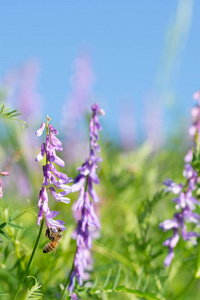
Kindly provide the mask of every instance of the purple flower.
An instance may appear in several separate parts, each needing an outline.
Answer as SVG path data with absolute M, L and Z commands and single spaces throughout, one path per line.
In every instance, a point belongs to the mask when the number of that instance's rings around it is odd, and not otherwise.
M 171 201 L 176 203 L 175 209 L 179 211 L 175 213 L 173 219 L 167 219 L 158 226 L 164 231 L 173 230 L 173 236 L 165 241 L 163 245 L 168 247 L 168 254 L 164 262 L 164 266 L 169 266 L 174 258 L 174 250 L 179 240 L 180 236 L 182 236 L 183 240 L 192 242 L 195 244 L 197 239 L 200 235 L 193 231 L 187 231 L 187 223 L 192 223 L 196 225 L 200 225 L 200 215 L 193 211 L 196 209 L 196 205 L 199 205 L 199 201 L 193 196 L 193 191 L 197 190 L 196 184 L 198 180 L 198 175 L 195 171 L 190 163 L 192 162 L 193 158 L 193 151 L 194 150 L 190 149 L 184 159 L 186 164 L 184 169 L 183 174 L 187 181 L 185 185 L 179 184 L 174 183 L 171 179 L 167 179 L 164 183 L 167 187 L 166 191 L 179 195 Z M 198 106 L 192 109 L 192 118 L 193 124 L 189 132 L 192 137 L 196 137 L 196 133 L 199 140 L 200 128 L 200 107 Z M 200 92 L 198 91 L 193 97 L 199 101 L 198 105 L 200 105 Z
M 35 133 L 37 136 L 41 136 L 42 135 L 45 128 L 46 124 L 47 123 L 43 122 L 40 127 Z
M 197 100 L 199 106 L 200 104 L 200 90 L 197 90 L 193 95 L 193 99 Z
M 59 214 L 61 212 L 54 211 L 53 211 L 49 212 L 49 213 L 45 215 L 47 228 L 52 228 L 50 229 L 56 228 L 60 228 L 62 231 L 66 229 L 65 225 L 64 227 L 65 222 L 61 220 L 54 220 L 53 218 Z
M 74 292 L 71 296 L 71 299 L 73 300 L 77 300 L 78 298 L 77 294 L 75 293 Z
M 170 265 L 172 261 L 172 259 L 173 259 L 175 255 L 172 248 L 169 248 L 169 252 L 166 258 L 165 259 L 164 264 L 166 267 Z
M 189 163 L 185 165 L 185 168 L 183 172 L 183 176 L 188 179 L 195 178 L 199 177 L 198 176 L 197 174 L 193 169 L 192 167 Z
M 2 182 L 2 180 L 0 177 L 0 198 L 4 197 L 3 196 Z M 5 171 L 1 172 L 0 171 L 0 175 L 3 176 L 8 176 L 9 174 L 9 172 Z
M 41 112 L 42 106 L 42 98 L 40 94 L 38 94 L 37 89 L 37 79 L 39 74 L 40 68 L 40 67 L 37 61 L 29 61 L 25 63 L 25 65 L 19 70 L 18 81 L 18 86 L 16 90 L 17 97 L 16 101 L 18 104 L 19 111 L 24 115 L 25 121 L 30 121 L 30 125 L 36 118 L 40 117 L 39 112 Z
M 181 235 L 184 240 L 188 240 L 192 241 L 192 238 L 195 238 L 199 236 L 199 234 L 192 232 L 187 232 L 187 228 L 186 223 L 190 223 L 199 224 L 200 216 L 192 211 L 196 209 L 196 205 L 199 205 L 199 201 L 192 196 L 192 190 L 196 190 L 197 175 L 190 164 L 186 164 L 185 169 L 183 173 L 186 178 L 188 179 L 186 187 L 187 188 L 186 192 L 182 192 L 183 184 L 176 185 L 172 180 L 166 180 L 164 184 L 166 184 L 171 192 L 175 194 L 179 194 L 178 197 L 171 200 L 176 203 L 176 209 L 180 211 L 174 214 L 174 218 L 166 220 L 159 225 L 160 229 L 164 231 L 173 230 L 173 236 L 165 241 L 163 245 L 168 247 L 169 252 L 165 260 L 164 265 L 169 266 L 174 256 L 174 249 L 178 242 Z
M 196 134 L 198 135 L 198 139 L 199 139 L 200 129 L 200 91 L 198 91 L 194 93 L 193 98 L 198 101 L 196 106 L 192 108 L 191 113 L 191 117 L 192 125 L 189 130 L 189 134 L 193 139 L 195 142 L 196 138 Z
M 64 160 L 70 163 L 77 161 L 76 160 L 87 156 L 88 149 L 87 148 L 88 142 L 86 139 L 84 132 L 80 130 L 85 124 L 84 118 L 87 112 L 87 108 L 91 101 L 94 97 L 92 90 L 92 86 L 94 81 L 94 76 L 92 68 L 90 56 L 86 53 L 80 53 L 74 61 L 73 66 L 73 73 L 70 79 L 71 90 L 67 96 L 67 100 L 62 109 L 61 127 L 64 129 L 65 139 L 70 146 L 69 150 L 65 152 L 66 159 Z M 70 150 L 73 149 L 73 151 Z
M 192 149 L 189 149 L 188 152 L 184 158 L 185 163 L 190 163 L 192 161 L 193 157 L 193 153 Z
M 36 156 L 36 161 L 40 161 L 44 158 L 46 153 L 46 162 L 43 166 L 43 182 L 41 190 L 40 190 L 38 203 L 39 211 L 37 223 L 39 226 L 44 215 L 45 217 L 46 225 L 48 229 L 53 230 L 57 230 L 59 227 L 62 231 L 66 229 L 63 221 L 53 219 L 60 213 L 55 211 L 50 211 L 49 207 L 48 198 L 47 188 L 49 185 L 53 185 L 48 188 L 51 194 L 56 201 L 60 202 L 69 203 L 70 199 L 66 197 L 71 191 L 71 187 L 66 184 L 72 182 L 72 179 L 68 177 L 65 173 L 59 172 L 56 168 L 54 164 L 56 164 L 61 167 L 65 166 L 64 165 L 64 161 L 56 155 L 56 151 L 62 151 L 62 142 L 54 135 L 58 135 L 58 131 L 49 123 L 50 119 L 47 115 L 47 123 L 42 123 L 41 127 L 35 132 L 37 136 L 41 136 L 46 126 L 46 139 L 45 143 L 42 143 L 41 152 Z M 55 188 L 63 191 L 57 192 Z
M 167 191 L 168 193 L 168 191 L 173 193 L 176 194 L 177 194 L 182 190 L 183 184 L 177 184 L 173 181 L 170 179 L 166 179 L 165 182 L 162 183 L 167 186 L 166 192 Z
M 159 227 L 164 231 L 173 230 L 173 236 L 165 241 L 163 245 L 168 247 L 169 252 L 165 260 L 164 264 L 165 266 L 169 266 L 174 256 L 174 249 L 178 242 L 181 235 L 184 240 L 190 240 L 191 242 L 191 238 L 197 237 L 200 235 L 199 234 L 192 232 L 187 232 L 186 227 L 186 223 L 191 223 L 198 224 L 200 219 L 200 217 L 197 213 L 193 213 L 192 210 L 196 209 L 195 204 L 199 204 L 197 200 L 193 197 L 191 196 L 189 191 L 188 192 L 184 194 L 185 193 L 181 192 L 178 198 L 173 199 L 174 203 L 175 202 L 179 204 L 175 207 L 182 210 L 178 213 L 175 213 L 173 219 L 169 219 L 160 224 Z
M 83 280 L 89 279 L 89 275 L 87 274 L 87 270 L 91 269 L 92 263 L 91 255 L 90 250 L 92 247 L 92 239 L 94 238 L 93 233 L 101 228 L 101 224 L 95 212 L 94 206 L 92 201 L 90 201 L 90 197 L 94 202 L 98 202 L 99 199 L 93 187 L 93 184 L 99 184 L 99 179 L 96 173 L 96 170 L 98 166 L 97 163 L 103 159 L 96 157 L 95 151 L 100 151 L 100 147 L 98 144 L 98 138 L 99 140 L 98 132 L 101 128 L 101 126 L 98 119 L 98 115 L 103 115 L 104 111 L 97 105 L 99 104 L 95 104 L 91 107 L 92 109 L 92 116 L 90 122 L 89 128 L 90 132 L 90 154 L 89 159 L 86 159 L 82 166 L 77 169 L 79 173 L 76 177 L 72 186 L 72 192 L 79 191 L 79 196 L 77 201 L 72 207 L 75 219 L 77 223 L 77 227 L 73 235 L 76 240 L 77 245 L 77 249 L 74 260 L 74 265 L 73 270 L 70 277 L 69 289 L 72 300 L 73 298 L 72 293 L 74 289 L 75 285 L 75 277 L 79 285 L 83 285 Z

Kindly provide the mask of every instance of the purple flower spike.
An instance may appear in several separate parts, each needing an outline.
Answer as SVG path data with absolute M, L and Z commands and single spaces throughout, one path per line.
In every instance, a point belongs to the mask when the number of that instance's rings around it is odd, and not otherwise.
M 193 168 L 191 164 L 193 160 L 193 155 L 195 158 L 195 152 L 190 148 L 187 154 L 184 159 L 185 163 L 185 168 L 183 174 L 187 181 L 185 185 L 179 184 L 174 183 L 171 179 L 167 179 L 164 183 L 167 187 L 166 191 L 179 195 L 171 201 L 176 203 L 175 207 L 179 212 L 174 213 L 174 219 L 167 219 L 158 226 L 164 231 L 173 230 L 173 236 L 165 241 L 163 245 L 168 247 L 168 254 L 164 262 L 164 266 L 169 266 L 174 258 L 174 250 L 181 235 L 183 240 L 192 242 L 193 244 L 197 244 L 197 239 L 200 235 L 193 231 L 187 233 L 187 227 L 186 223 L 193 223 L 199 227 L 200 223 L 200 214 L 193 212 L 196 208 L 196 205 L 200 204 L 198 200 L 192 195 L 197 188 L 196 184 L 199 178 L 197 172 Z M 200 140 L 200 90 L 194 94 L 194 99 L 198 100 L 198 106 L 194 107 L 191 112 L 192 114 L 192 125 L 188 133 L 194 138 Z
M 44 158 L 46 153 L 46 162 L 43 166 L 43 182 L 39 197 L 38 203 L 39 211 L 37 223 L 39 226 L 43 217 L 45 217 L 46 224 L 47 228 L 51 231 L 56 231 L 59 227 L 62 231 L 66 229 L 63 221 L 53 219 L 60 213 L 55 211 L 50 211 L 49 206 L 49 202 L 48 197 L 47 188 L 50 190 L 51 194 L 55 200 L 59 202 L 70 203 L 70 199 L 65 196 L 70 193 L 72 189 L 66 184 L 72 181 L 66 174 L 58 171 L 54 165 L 54 163 L 62 167 L 64 166 L 64 161 L 56 155 L 56 151 L 62 151 L 62 142 L 54 135 L 58 135 L 58 131 L 49 123 L 50 119 L 47 115 L 47 124 L 43 123 L 39 129 L 35 132 L 37 136 L 41 136 L 46 126 L 47 129 L 46 140 L 41 147 L 41 152 L 36 156 L 36 161 L 40 161 Z M 54 188 L 61 190 L 58 194 Z M 48 188 L 49 185 L 54 185 L 54 187 L 51 186 Z M 57 181 L 56 176 L 58 179 Z
M 73 211 L 77 224 L 77 228 L 73 235 L 76 239 L 77 247 L 77 251 L 75 255 L 74 262 L 74 267 L 70 277 L 70 281 L 68 289 L 70 290 L 71 299 L 74 299 L 73 292 L 75 285 L 75 277 L 80 286 L 83 284 L 83 280 L 90 278 L 86 271 L 92 269 L 91 262 L 92 262 L 90 250 L 92 246 L 92 241 L 94 237 L 93 233 L 101 228 L 101 224 L 95 212 L 94 206 L 92 201 L 90 201 L 90 197 L 94 202 L 98 202 L 99 199 L 93 187 L 93 184 L 99 184 L 99 179 L 96 170 L 98 166 L 96 162 L 102 161 L 102 159 L 96 156 L 95 151 L 100 151 L 100 147 L 98 144 L 99 137 L 98 132 L 101 128 L 101 126 L 98 119 L 98 115 L 103 115 L 104 111 L 97 105 L 99 104 L 95 104 L 91 107 L 92 109 L 92 116 L 90 122 L 89 128 L 90 132 L 90 157 L 84 162 L 82 166 L 77 169 L 79 173 L 76 177 L 72 186 L 72 192 L 79 191 L 79 196 L 77 202 L 72 206 Z

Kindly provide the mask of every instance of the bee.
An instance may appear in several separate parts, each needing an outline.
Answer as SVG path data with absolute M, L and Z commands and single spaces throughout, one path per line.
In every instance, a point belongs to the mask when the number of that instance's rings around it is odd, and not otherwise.
M 53 231 L 51 228 L 51 231 L 48 227 L 45 234 L 45 235 L 48 239 L 49 237 L 50 242 L 44 246 L 46 247 L 43 248 L 43 253 L 48 253 L 55 249 L 55 252 L 57 248 L 60 241 L 61 241 L 62 237 L 61 229 L 59 228 L 58 227 L 56 231 Z

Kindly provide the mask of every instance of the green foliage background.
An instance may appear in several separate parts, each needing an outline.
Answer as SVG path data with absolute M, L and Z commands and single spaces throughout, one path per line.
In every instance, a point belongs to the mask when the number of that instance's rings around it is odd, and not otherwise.
M 174 203 L 170 200 L 174 197 L 164 191 L 162 183 L 168 177 L 178 183 L 183 180 L 182 173 L 184 166 L 184 156 L 187 150 L 187 146 L 184 140 L 172 141 L 165 148 L 158 151 L 153 151 L 153 146 L 145 142 L 132 151 L 124 152 L 119 148 L 106 142 L 102 134 L 101 143 L 103 161 L 99 166 L 100 185 L 95 187 L 101 202 L 95 207 L 102 224 L 100 237 L 94 241 L 93 246 L 94 268 L 91 272 L 91 279 L 81 287 L 77 287 L 76 291 L 81 299 L 87 299 L 199 299 L 199 281 L 194 275 L 198 267 L 198 247 L 180 240 L 175 250 L 175 256 L 171 267 L 165 268 L 163 264 L 168 249 L 161 244 L 169 237 L 171 233 L 163 233 L 157 226 L 167 218 L 172 218 L 174 211 Z M 10 173 L 15 163 L 20 166 L 31 185 L 32 192 L 29 199 L 22 196 L 18 182 L 18 176 L 15 172 L 15 181 L 9 184 L 9 176 L 3 179 L 4 195 L 1 200 L 0 217 L 0 294 L 2 299 L 11 299 L 19 284 L 22 277 L 40 228 L 36 224 L 38 211 L 37 204 L 39 191 L 42 183 L 42 164 L 34 162 L 35 157 L 40 150 L 37 145 L 30 148 L 26 140 L 26 150 L 23 144 L 23 136 L 31 135 L 27 128 L 22 129 L 11 122 L 7 122 L 1 140 L 0 157 L 2 164 L 11 156 Z M 43 254 L 42 249 L 48 241 L 44 235 L 46 230 L 43 230 L 39 245 L 29 272 L 30 277 L 26 279 L 18 299 L 59 299 L 72 265 L 76 247 L 76 243 L 71 237 L 76 225 L 72 215 L 71 206 L 78 197 L 78 193 L 70 194 L 71 201 L 69 205 L 58 203 L 49 196 L 51 210 L 61 211 L 60 218 L 66 222 L 67 229 L 59 246 L 56 253 Z M 84 158 L 72 164 L 67 164 L 65 170 L 68 175 L 74 178 L 77 173 L 76 168 L 83 162 Z M 39 167 L 32 167 L 35 163 Z M 64 148 L 71 146 L 66 144 Z

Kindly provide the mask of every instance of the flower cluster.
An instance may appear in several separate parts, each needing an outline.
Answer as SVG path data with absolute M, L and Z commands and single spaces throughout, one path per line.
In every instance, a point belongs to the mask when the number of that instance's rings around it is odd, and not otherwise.
M 71 199 L 64 197 L 71 192 L 71 188 L 67 184 L 73 181 L 65 173 L 59 172 L 56 168 L 54 164 L 64 168 L 65 164 L 64 161 L 56 155 L 56 151 L 61 151 L 63 150 L 61 141 L 57 138 L 58 132 L 51 124 L 49 124 L 50 119 L 47 115 L 47 123 L 42 123 L 41 127 L 35 132 L 37 136 L 41 136 L 46 127 L 46 141 L 41 146 L 41 152 L 36 156 L 36 161 L 41 161 L 46 153 L 46 162 L 43 166 L 43 182 L 42 187 L 39 194 L 39 199 L 38 203 L 39 211 L 37 223 L 39 226 L 44 215 L 45 219 L 47 228 L 52 231 L 56 231 L 59 227 L 62 231 L 66 229 L 63 221 L 53 219 L 60 213 L 55 211 L 50 211 L 48 201 L 47 186 L 52 185 L 48 188 L 51 194 L 56 201 L 60 202 L 69 203 Z M 57 193 L 55 189 L 60 189 L 63 191 Z
M 93 199 L 94 203 L 99 201 L 97 194 L 93 188 L 93 183 L 99 184 L 99 179 L 96 173 L 96 168 L 98 167 L 97 162 L 101 161 L 103 160 L 95 155 L 95 151 L 100 151 L 100 147 L 98 144 L 98 138 L 99 140 L 98 132 L 101 128 L 101 126 L 98 119 L 98 115 L 103 115 L 104 111 L 99 108 L 98 104 L 94 104 L 92 107 L 92 116 L 90 122 L 89 128 L 90 132 L 90 155 L 83 165 L 77 169 L 79 173 L 75 179 L 72 188 L 72 192 L 79 191 L 79 196 L 77 201 L 73 207 L 73 211 L 75 218 L 77 222 L 77 227 L 74 235 L 76 239 L 77 243 L 77 248 L 74 260 L 73 268 L 70 277 L 69 290 L 71 294 L 74 290 L 75 282 L 75 277 L 80 285 L 82 285 L 83 281 L 86 277 L 85 271 L 91 267 L 91 261 L 90 250 L 92 246 L 92 240 L 98 229 L 100 229 L 101 224 L 94 210 L 93 202 L 91 202 L 89 196 Z M 72 298 L 76 298 L 76 294 L 72 294 Z
M 193 196 L 193 192 L 197 189 L 196 185 L 198 181 L 198 175 L 193 168 L 191 164 L 194 155 L 192 149 L 189 150 L 184 159 L 185 163 L 185 168 L 182 175 L 187 179 L 185 185 L 179 184 L 174 183 L 171 179 L 167 179 L 164 183 L 167 187 L 166 191 L 172 192 L 178 196 L 171 201 L 176 203 L 175 207 L 177 211 L 174 215 L 173 219 L 168 219 L 163 222 L 158 226 L 164 231 L 173 230 L 173 236 L 166 240 L 163 245 L 168 247 L 169 252 L 164 262 L 164 266 L 169 266 L 171 262 L 174 257 L 174 249 L 178 242 L 181 234 L 183 240 L 188 241 L 188 240 L 196 244 L 196 238 L 200 235 L 193 231 L 187 231 L 187 227 L 186 223 L 191 223 L 199 225 L 200 219 L 200 215 L 195 212 L 196 206 L 200 204 L 198 200 Z M 192 116 L 192 122 L 193 124 L 189 131 L 190 136 L 195 137 L 199 137 L 200 131 L 200 92 L 196 92 L 193 97 L 198 100 L 198 105 L 193 108 L 191 112 Z
M 2 182 L 2 180 L 0 177 L 0 198 L 4 197 L 3 196 Z M 8 176 L 9 174 L 9 172 L 5 171 L 1 172 L 0 171 L 0 175 L 3 176 Z

